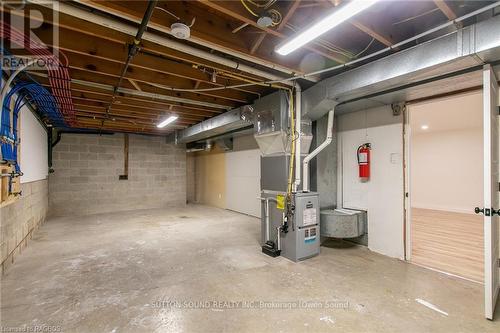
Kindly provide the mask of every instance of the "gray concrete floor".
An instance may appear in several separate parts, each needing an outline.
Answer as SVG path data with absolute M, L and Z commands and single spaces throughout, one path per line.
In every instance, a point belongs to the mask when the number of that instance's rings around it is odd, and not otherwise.
M 329 332 L 500 332 L 500 321 L 486 321 L 482 315 L 482 286 L 372 253 L 365 248 L 344 246 L 334 243 L 322 247 L 320 256 L 300 263 L 293 263 L 283 258 L 271 258 L 261 254 L 258 243 L 259 224 L 257 219 L 231 212 L 202 206 L 189 206 L 184 209 L 138 211 L 49 220 L 37 233 L 35 238 L 2 279 L 1 292 L 1 324 L 2 328 L 31 327 L 45 327 L 64 332 Z M 427 301 L 449 315 L 444 315 L 419 303 L 415 299 Z

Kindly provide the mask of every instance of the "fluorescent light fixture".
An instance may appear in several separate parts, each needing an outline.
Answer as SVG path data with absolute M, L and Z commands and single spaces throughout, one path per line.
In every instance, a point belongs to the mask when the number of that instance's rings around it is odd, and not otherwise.
M 173 122 L 178 119 L 178 116 L 174 115 L 173 115 L 171 116 L 170 116 L 157 125 L 158 128 L 162 128 Z
M 276 52 L 281 55 L 287 55 L 311 41 L 345 21 L 373 5 L 378 0 L 353 0 L 341 8 L 324 18 L 307 29 L 278 48 Z
M 428 125 L 422 125 L 421 128 L 422 130 L 426 130 L 430 128 L 429 127 Z

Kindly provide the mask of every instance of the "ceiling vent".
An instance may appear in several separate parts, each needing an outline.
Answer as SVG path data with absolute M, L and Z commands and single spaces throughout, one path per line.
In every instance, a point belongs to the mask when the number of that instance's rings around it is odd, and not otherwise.
M 190 36 L 190 28 L 186 25 L 182 23 L 173 23 L 171 26 L 171 32 L 174 37 L 184 40 L 189 38 Z

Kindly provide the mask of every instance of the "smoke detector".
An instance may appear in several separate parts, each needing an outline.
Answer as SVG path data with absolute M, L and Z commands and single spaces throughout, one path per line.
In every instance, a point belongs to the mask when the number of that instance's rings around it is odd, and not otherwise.
M 273 20 L 271 17 L 267 16 L 260 16 L 257 21 L 257 25 L 262 28 L 266 28 L 272 26 L 273 24 Z
M 182 23 L 173 23 L 171 26 L 171 32 L 173 36 L 179 39 L 188 39 L 190 36 L 190 28 L 186 25 Z

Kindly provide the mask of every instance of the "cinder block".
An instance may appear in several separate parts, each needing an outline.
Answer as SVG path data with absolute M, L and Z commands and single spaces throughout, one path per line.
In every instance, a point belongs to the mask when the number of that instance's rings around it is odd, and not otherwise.
M 87 176 L 73 176 L 71 177 L 70 178 L 70 184 L 78 184 L 89 183 L 89 177 Z
M 87 168 L 88 166 L 88 160 L 71 160 L 70 163 L 70 168 Z
M 73 144 L 69 146 L 70 148 L 70 152 L 88 152 L 88 147 L 87 145 L 79 144 Z
M 79 160 L 79 153 L 75 152 L 60 152 L 59 155 L 59 159 L 62 160 Z

